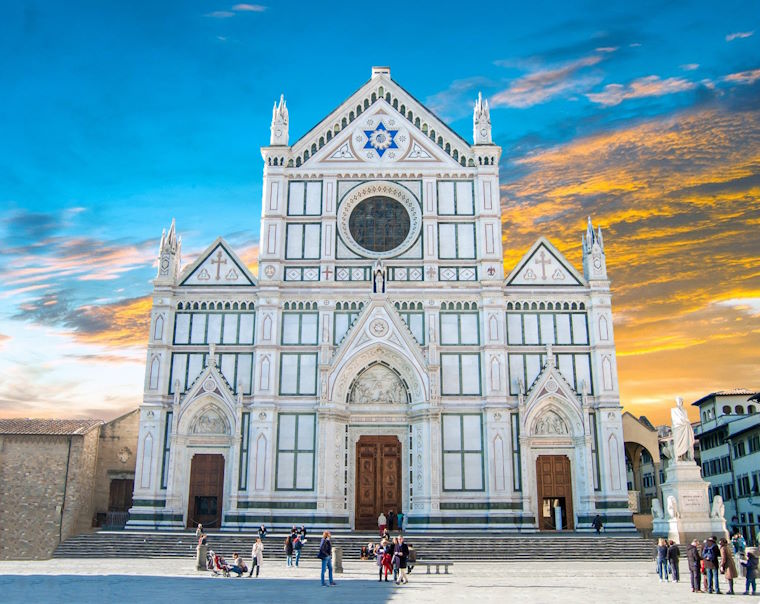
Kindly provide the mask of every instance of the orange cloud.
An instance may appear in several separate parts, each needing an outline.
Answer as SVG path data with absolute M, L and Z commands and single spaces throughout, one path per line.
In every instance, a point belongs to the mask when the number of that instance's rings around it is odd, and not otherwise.
M 81 307 L 78 311 L 81 315 L 80 324 L 93 325 L 87 329 L 80 329 L 75 332 L 76 339 L 84 343 L 95 343 L 114 348 L 121 348 L 127 346 L 143 346 L 147 344 L 150 321 L 150 311 L 152 307 L 152 296 L 147 296 L 125 300 L 105 305 Z
M 760 355 L 760 327 L 757 321 L 760 293 L 760 243 L 756 235 L 760 220 L 760 111 L 728 112 L 705 110 L 651 121 L 628 128 L 582 139 L 516 160 L 521 176 L 502 185 L 505 267 L 509 271 L 539 234 L 546 234 L 575 264 L 580 264 L 580 237 L 588 213 L 603 227 L 608 270 L 612 283 L 621 395 L 624 406 L 633 412 L 664 421 L 673 396 L 695 397 L 717 389 L 736 387 L 760 388 L 760 364 L 749 362 Z

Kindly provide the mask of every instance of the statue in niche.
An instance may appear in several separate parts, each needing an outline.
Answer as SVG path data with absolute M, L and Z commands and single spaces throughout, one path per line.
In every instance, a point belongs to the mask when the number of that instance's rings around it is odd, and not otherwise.
M 376 365 L 366 370 L 356 381 L 353 386 L 349 398 L 349 403 L 360 404 L 379 404 L 384 403 L 401 404 L 407 402 L 407 392 L 405 386 L 394 372 L 382 365 Z
M 674 459 L 677 461 L 694 461 L 694 448 L 695 438 L 693 428 L 683 405 L 683 397 L 677 397 L 676 400 L 677 405 L 671 411 Z
M 675 497 L 671 495 L 667 499 L 667 510 L 669 518 L 677 518 L 679 517 L 677 501 Z
M 658 519 L 663 517 L 663 512 L 661 503 L 659 499 L 656 498 L 651 501 L 651 511 L 653 519 Z
M 208 410 L 195 421 L 192 431 L 195 434 L 227 434 L 228 432 L 227 425 L 224 419 L 216 411 Z
M 569 433 L 567 426 L 560 416 L 552 411 L 547 411 L 536 422 L 534 430 L 534 434 L 539 435 L 565 435 Z
M 373 270 L 373 292 L 378 294 L 381 293 L 385 293 L 385 270 L 382 265 L 382 263 L 379 259 L 374 263 Z

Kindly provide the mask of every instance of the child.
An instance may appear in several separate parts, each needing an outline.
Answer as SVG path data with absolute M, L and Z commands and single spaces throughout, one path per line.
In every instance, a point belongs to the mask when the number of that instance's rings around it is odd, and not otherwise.
M 749 588 L 752 587 L 752 595 L 755 595 L 756 591 L 756 579 L 758 571 L 758 557 L 753 552 L 747 551 L 746 554 L 747 560 L 740 563 L 746 568 L 746 579 L 744 595 L 749 595 Z

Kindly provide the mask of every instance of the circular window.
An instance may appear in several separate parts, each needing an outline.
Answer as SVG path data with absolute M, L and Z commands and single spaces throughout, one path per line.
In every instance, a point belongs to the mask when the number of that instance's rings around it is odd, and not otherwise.
M 354 208 L 349 217 L 349 231 L 354 240 L 364 249 L 374 252 L 386 252 L 394 249 L 403 243 L 409 233 L 410 225 L 410 215 L 400 202 L 388 197 L 376 196 L 363 200 Z
M 340 203 L 338 211 L 338 230 L 343 241 L 350 250 L 363 257 L 378 258 L 388 258 L 396 256 L 410 248 L 419 237 L 422 222 L 420 205 L 409 189 L 397 183 L 385 181 L 370 181 L 358 185 L 347 194 Z

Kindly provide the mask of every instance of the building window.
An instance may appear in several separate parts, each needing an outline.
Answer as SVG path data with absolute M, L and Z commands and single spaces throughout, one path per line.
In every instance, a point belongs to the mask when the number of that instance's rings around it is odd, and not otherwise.
M 442 417 L 443 464 L 443 491 L 484 491 L 484 486 L 483 446 L 482 433 L 482 418 L 480 414 L 454 415 L 445 413 Z
M 479 395 L 481 391 L 480 364 L 480 354 L 449 353 L 441 353 L 441 395 Z
M 439 259 L 474 259 L 476 255 L 475 232 L 475 225 L 472 223 L 438 223 L 438 231 Z
M 585 383 L 589 394 L 593 394 L 594 390 L 590 364 L 590 354 L 586 353 L 570 354 L 555 354 L 555 363 L 564 377 L 576 392 L 582 392 L 582 383 Z M 510 394 L 517 395 L 519 391 L 518 380 L 522 381 L 526 391 L 539 374 L 546 361 L 545 354 L 508 354 L 510 385 Z
M 280 358 L 280 386 L 279 391 L 281 395 L 316 395 L 317 369 L 317 353 L 281 353 Z
M 441 345 L 479 345 L 480 341 L 479 336 L 479 316 L 477 312 L 468 313 L 446 312 L 440 312 L 440 341 Z
M 577 345 L 587 346 L 589 342 L 588 336 L 587 317 L 585 313 L 530 313 L 508 312 L 507 317 L 507 331 L 508 343 L 512 345 L 544 345 L 548 344 Z
M 279 413 L 278 418 L 276 472 L 276 490 L 313 490 L 314 473 L 316 414 L 299 414 Z
M 521 492 L 521 461 L 520 438 L 519 417 L 519 413 L 510 413 L 511 423 L 511 439 L 512 459 L 513 481 L 514 490 L 517 492 Z
M 734 458 L 740 458 L 746 455 L 745 445 L 744 441 L 740 441 L 735 443 L 733 447 L 734 453 Z
M 287 212 L 290 216 L 307 215 L 316 216 L 321 214 L 322 198 L 322 181 L 290 181 L 289 188 Z
M 222 353 L 216 355 L 217 365 L 220 371 L 229 384 L 234 393 L 238 393 L 238 385 L 242 384 L 242 394 L 250 394 L 252 390 L 252 353 Z M 193 383 L 195 379 L 207 365 L 207 353 L 180 353 L 174 352 L 172 356 L 171 372 L 169 386 L 169 394 L 174 394 L 177 383 L 179 384 L 179 392 L 185 392 L 186 388 Z
M 196 312 L 178 312 L 175 319 L 174 344 L 187 345 L 206 345 L 211 343 L 222 345 L 252 344 L 254 340 L 254 329 L 255 317 L 254 313 Z
M 247 490 L 248 470 L 249 447 L 250 431 L 250 412 L 243 412 L 241 418 L 241 438 L 239 464 L 239 483 L 238 488 L 243 491 Z
M 349 328 L 360 314 L 360 311 L 342 311 L 334 313 L 334 344 L 339 344 L 347 332 Z
M 443 181 L 439 180 L 437 183 L 437 193 L 438 215 L 474 215 L 474 194 L 473 196 L 474 185 L 473 181 Z
M 282 312 L 282 326 L 281 343 L 284 345 L 316 345 L 318 342 L 317 337 L 318 327 L 318 313 Z
M 601 489 L 600 478 L 599 453 L 598 446 L 598 435 L 597 420 L 595 412 L 591 412 L 589 415 L 589 420 L 591 435 L 592 456 L 594 488 L 597 491 Z
M 173 417 L 173 412 L 170 411 L 166 413 L 166 418 L 164 432 L 161 477 L 161 489 L 166 489 L 167 487 L 170 453 L 171 438 Z
M 730 415 L 731 413 L 731 407 L 727 405 L 725 405 L 724 407 L 723 405 L 722 411 L 724 415 Z
M 286 259 L 320 259 L 321 228 L 321 224 L 317 223 L 292 223 L 287 225 L 286 238 Z
M 425 342 L 424 313 L 420 311 L 407 311 L 399 310 L 399 314 L 419 344 L 424 346 Z

